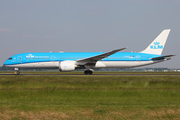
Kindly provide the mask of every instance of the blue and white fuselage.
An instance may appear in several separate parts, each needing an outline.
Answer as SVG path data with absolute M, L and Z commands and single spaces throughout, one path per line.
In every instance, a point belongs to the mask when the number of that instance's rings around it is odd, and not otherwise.
M 7 60 L 5 61 L 4 66 L 18 68 L 56 68 L 60 70 L 61 71 L 72 71 L 76 69 L 81 69 L 83 68 L 87 70 L 85 70 L 85 74 L 92 74 L 92 69 L 99 68 L 126 68 L 137 67 L 156 63 L 164 61 L 170 59 L 172 55 L 162 56 L 161 54 L 170 31 L 169 29 L 163 31 L 145 50 L 139 53 L 129 52 L 118 52 L 126 48 L 119 49 L 108 52 L 70 52 L 62 53 L 64 52 L 56 53 L 27 53 L 17 54 L 12 56 Z
M 27 68 L 59 68 L 59 64 L 64 61 L 77 61 L 75 64 L 78 65 L 78 59 L 79 60 L 102 54 L 104 54 L 104 52 L 86 52 L 88 53 L 82 52 L 78 52 L 76 53 L 71 52 L 67 53 L 24 53 L 15 55 L 10 57 L 4 64 L 4 65 L 8 67 Z M 159 55 L 150 54 L 140 53 L 132 53 L 124 52 L 126 53 L 119 52 L 100 60 L 98 60 L 93 68 L 107 68 L 105 67 L 112 68 L 123 68 L 136 67 L 144 65 L 152 64 L 158 62 L 160 62 L 165 60 L 167 59 L 153 60 L 150 58 L 161 57 L 163 56 Z

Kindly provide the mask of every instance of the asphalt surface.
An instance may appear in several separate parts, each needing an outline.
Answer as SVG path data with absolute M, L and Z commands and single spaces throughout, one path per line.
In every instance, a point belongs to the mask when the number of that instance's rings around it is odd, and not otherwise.
M 180 76 L 180 74 L 93 74 L 89 76 L 108 76 L 106 75 L 111 76 L 115 76 L 113 75 L 120 76 Z M 86 76 L 88 75 L 82 74 L 22 74 L 24 73 L 17 75 L 19 76 L 74 76 L 79 75 Z M 10 75 L 8 76 L 13 76 L 17 74 L 6 73 L 2 73 L 4 74 L 0 74 L 0 76 L 6 75 L 6 76 Z

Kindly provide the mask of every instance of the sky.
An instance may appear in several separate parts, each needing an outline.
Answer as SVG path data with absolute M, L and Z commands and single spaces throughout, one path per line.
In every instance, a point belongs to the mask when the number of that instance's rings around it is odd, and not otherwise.
M 177 55 L 170 60 L 153 65 L 145 66 L 147 67 L 180 68 L 180 57 L 179 53 L 180 49 L 179 45 L 180 45 L 180 0 L 50 0 L 1 0 L 0 3 L 0 66 L 2 66 L 6 59 L 13 55 L 20 53 L 33 52 L 57 52 L 61 51 L 68 52 L 108 52 L 112 50 L 128 47 L 129 48 L 121 52 L 139 52 L 143 50 L 165 29 L 171 29 L 169 36 L 162 54 L 165 55 Z

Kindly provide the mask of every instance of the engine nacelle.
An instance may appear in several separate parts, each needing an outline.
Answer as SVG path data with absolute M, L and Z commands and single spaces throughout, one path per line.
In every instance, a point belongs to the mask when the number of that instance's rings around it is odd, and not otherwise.
M 74 71 L 76 66 L 76 61 L 61 61 L 63 62 L 59 62 L 59 71 Z

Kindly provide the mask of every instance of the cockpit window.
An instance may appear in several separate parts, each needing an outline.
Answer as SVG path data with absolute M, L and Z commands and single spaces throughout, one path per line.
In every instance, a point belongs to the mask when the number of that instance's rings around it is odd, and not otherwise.
M 8 58 L 8 60 L 12 60 L 12 58 Z

